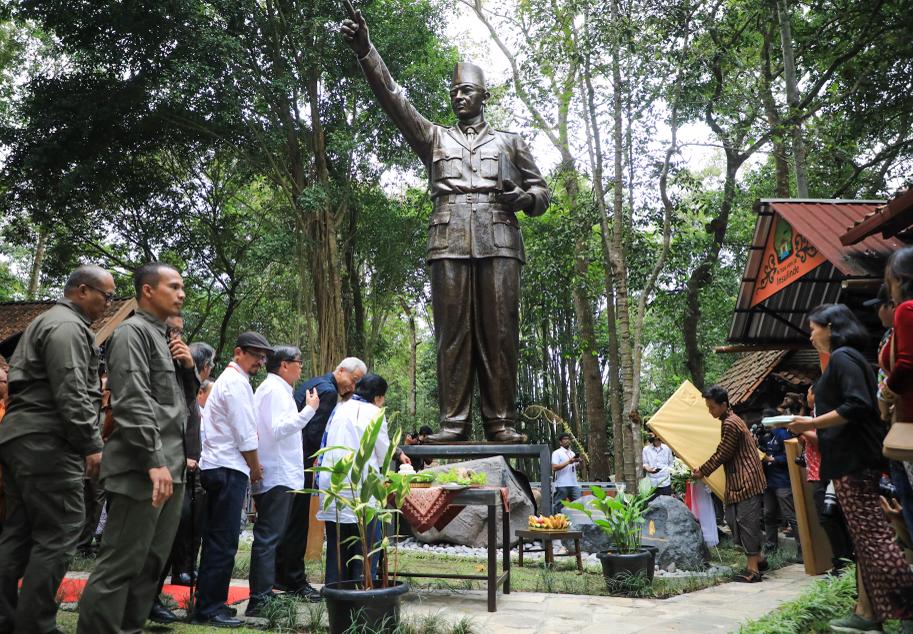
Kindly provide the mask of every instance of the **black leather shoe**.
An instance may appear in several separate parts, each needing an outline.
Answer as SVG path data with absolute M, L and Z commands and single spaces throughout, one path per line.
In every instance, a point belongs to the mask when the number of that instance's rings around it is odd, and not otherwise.
M 218 613 L 232 617 L 236 617 L 238 612 L 237 608 L 232 607 L 227 605 L 222 605 Z
M 241 627 L 243 621 L 220 612 L 214 616 L 209 618 L 196 616 L 192 619 L 191 623 L 199 625 L 206 625 L 211 627 L 224 628 L 236 628 Z
M 293 591 L 288 592 L 297 598 L 303 600 L 313 603 L 319 603 L 322 599 L 320 592 L 308 583 L 306 582 L 302 585 Z
M 180 572 L 171 576 L 171 584 L 174 585 L 184 586 L 188 587 L 191 586 L 193 580 L 191 574 L 187 572 Z
M 172 623 L 178 621 L 179 619 L 174 613 L 158 600 L 156 600 L 151 607 L 148 619 L 156 623 L 165 624 Z

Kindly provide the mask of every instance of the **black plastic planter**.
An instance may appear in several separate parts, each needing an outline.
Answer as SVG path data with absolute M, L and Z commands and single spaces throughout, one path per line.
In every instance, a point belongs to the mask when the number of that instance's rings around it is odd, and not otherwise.
M 409 591 L 409 586 L 404 582 L 399 582 L 387 588 L 379 588 L 364 590 L 359 582 L 351 581 L 345 581 L 326 584 L 320 592 L 326 600 L 330 634 L 342 634 L 351 628 L 354 623 L 358 628 L 368 632 L 379 634 L 393 633 L 399 625 L 400 604 L 402 596 Z M 381 581 L 377 580 L 375 584 L 380 585 Z
M 621 583 L 639 575 L 651 582 L 653 577 L 654 555 L 648 550 L 642 549 L 636 553 L 624 554 L 607 550 L 596 554 L 602 565 L 603 573 L 607 583 L 610 587 L 614 584 Z

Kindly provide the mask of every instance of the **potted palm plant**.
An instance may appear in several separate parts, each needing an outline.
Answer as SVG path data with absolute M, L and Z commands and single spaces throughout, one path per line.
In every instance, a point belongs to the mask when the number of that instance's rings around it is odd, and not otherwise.
M 654 555 L 649 549 L 642 547 L 641 540 L 645 513 L 654 489 L 647 481 L 641 481 L 636 494 L 627 494 L 621 489 L 615 497 L 611 497 L 600 487 L 595 485 L 590 488 L 595 499 L 590 506 L 579 502 L 565 502 L 565 506 L 585 514 L 607 534 L 613 545 L 609 550 L 597 553 L 603 568 L 604 577 L 610 589 L 617 583 L 639 575 L 648 580 L 652 580 Z
M 354 515 L 357 535 L 349 539 L 356 540 L 359 554 L 352 558 L 363 561 L 362 579 L 327 583 L 322 590 L 327 606 L 330 634 L 352 631 L 393 632 L 399 625 L 399 607 L 402 596 L 409 591 L 409 585 L 396 579 L 398 558 L 394 555 L 393 575 L 389 571 L 387 552 L 391 544 L 384 531 L 374 530 L 378 522 L 381 526 L 392 523 L 410 490 L 409 477 L 389 471 L 400 437 L 399 432 L 392 438 L 382 463 L 378 466 L 372 460 L 376 444 L 384 426 L 384 410 L 380 409 L 368 425 L 358 448 L 336 446 L 326 447 L 317 452 L 317 457 L 334 451 L 335 459 L 331 465 L 311 468 L 321 487 L 306 491 L 320 495 L 324 510 L 334 506 L 338 520 L 340 511 L 344 509 Z M 370 560 L 383 553 L 377 578 L 373 578 Z M 336 541 L 336 561 L 343 565 L 341 544 Z

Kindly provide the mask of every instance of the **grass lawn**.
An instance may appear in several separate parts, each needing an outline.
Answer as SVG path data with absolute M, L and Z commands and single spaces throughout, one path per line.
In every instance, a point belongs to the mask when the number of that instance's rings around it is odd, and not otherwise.
M 827 577 L 816 582 L 796 599 L 786 603 L 776 610 L 758 620 L 747 623 L 740 630 L 740 634 L 780 634 L 784 632 L 821 633 L 830 632 L 827 621 L 848 615 L 854 608 L 856 590 L 854 566 L 849 566 L 839 577 Z M 893 633 L 900 632 L 900 625 L 898 621 L 889 621 L 884 624 L 884 632 Z

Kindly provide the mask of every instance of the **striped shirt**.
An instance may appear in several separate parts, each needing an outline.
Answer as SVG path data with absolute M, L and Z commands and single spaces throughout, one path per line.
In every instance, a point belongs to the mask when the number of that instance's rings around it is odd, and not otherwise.
M 706 477 L 722 465 L 726 475 L 726 487 L 725 500 L 726 504 L 733 504 L 763 493 L 766 487 L 766 482 L 760 457 L 754 439 L 743 420 L 729 409 L 722 420 L 721 440 L 715 452 L 698 470 Z

